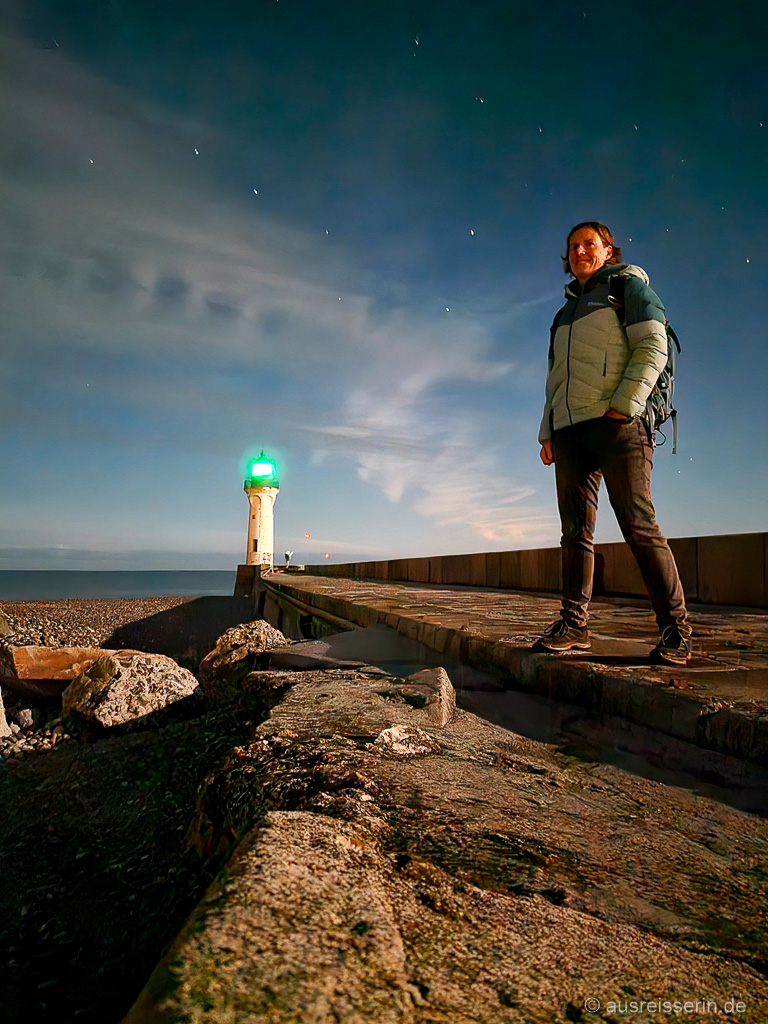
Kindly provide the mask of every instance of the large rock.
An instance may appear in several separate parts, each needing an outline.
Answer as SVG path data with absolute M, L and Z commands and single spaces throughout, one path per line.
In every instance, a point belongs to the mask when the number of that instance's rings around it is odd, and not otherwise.
M 613 1021 L 630 996 L 691 1003 L 703 993 L 722 1008 L 734 997 L 759 1012 L 768 1006 L 766 981 L 747 967 L 662 942 L 644 930 L 583 914 L 536 895 L 494 891 L 468 883 L 423 857 L 401 855 L 399 864 L 364 821 L 351 822 L 302 811 L 270 813 L 266 828 L 254 831 L 240 844 L 221 882 L 214 885 L 125 1019 L 123 1024 L 164 1024 L 192 1020 L 207 1024 L 254 1021 L 281 1024 L 366 1024 L 431 1024 L 587 1021 L 598 1003 Z M 645 1024 L 662 1018 L 643 1012 L 630 1018 Z
M 206 696 L 213 697 L 238 687 L 249 671 L 261 666 L 264 653 L 291 643 L 282 633 L 264 620 L 257 620 L 236 626 L 226 631 L 217 641 L 214 649 L 208 653 L 200 663 L 198 673 L 201 685 Z
M 107 652 L 99 648 L 87 648 L 67 647 L 53 648 L 42 646 L 0 646 L 0 686 L 22 696 L 34 699 L 57 697 L 76 678 L 92 666 L 95 661 Z
M 2 738 L 11 735 L 12 731 L 7 721 L 6 716 L 4 703 L 2 699 L 2 690 L 0 690 L 0 738 Z
M 440 752 L 440 744 L 431 737 L 428 733 L 416 726 L 396 725 L 382 731 L 373 743 L 381 752 L 393 757 L 415 757 L 426 756 Z
M 244 680 L 245 689 L 263 693 L 271 707 L 276 685 L 282 682 L 286 694 L 263 727 L 268 732 L 273 728 L 310 736 L 315 735 L 321 720 L 334 722 L 334 731 L 345 735 L 370 737 L 372 742 L 383 732 L 397 726 L 409 730 L 416 736 L 420 729 L 441 730 L 449 723 L 455 712 L 455 692 L 445 669 L 427 669 L 403 679 L 384 676 L 375 668 L 369 672 L 340 669 L 323 671 L 258 671 L 250 673 Z M 407 735 L 398 729 L 395 734 L 380 741 L 385 747 Z
M 744 1021 L 768 1016 L 763 937 L 768 924 L 762 867 L 768 851 L 765 821 L 719 802 L 606 765 L 581 761 L 457 710 L 442 729 L 423 724 L 424 708 L 413 707 L 395 688 L 412 686 L 339 669 L 328 671 L 250 673 L 243 685 L 272 694 L 277 686 L 289 687 L 249 745 L 238 748 L 229 771 L 234 781 L 250 772 L 261 782 L 260 803 L 271 811 L 265 825 L 246 836 L 125 1019 L 128 1024 L 259 1022 L 274 1024 L 363 1024 L 431 1024 L 587 1021 L 600 1002 L 600 1019 L 619 1019 L 628 999 L 684 1001 L 739 999 L 750 1009 Z M 652 1010 L 631 1016 L 640 1024 L 662 1019 Z M 218 776 L 219 793 L 227 794 L 226 778 Z
M 200 695 L 199 684 L 192 673 L 164 655 L 127 651 L 105 652 L 67 686 L 62 695 L 62 710 L 106 727 L 127 723 L 165 708 L 185 698 Z
M 32 728 L 39 723 L 41 716 L 41 709 L 27 706 L 23 701 L 16 701 L 10 707 L 6 706 L 6 715 L 14 723 L 18 725 L 21 730 L 26 730 Z
M 397 681 L 390 691 L 379 690 L 379 694 L 390 692 L 415 708 L 423 712 L 421 716 L 426 724 L 439 728 L 445 727 L 451 719 L 456 710 L 456 694 L 448 674 L 443 667 L 424 669 L 408 677 L 403 682 Z
M 13 631 L 1 609 L 0 610 L 0 639 L 12 635 Z

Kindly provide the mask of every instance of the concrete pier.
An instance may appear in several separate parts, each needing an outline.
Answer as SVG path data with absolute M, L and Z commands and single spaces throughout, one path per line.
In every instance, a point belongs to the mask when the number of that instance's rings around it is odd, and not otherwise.
M 606 598 L 594 600 L 591 609 L 592 650 L 560 656 L 531 651 L 531 645 L 543 626 L 559 615 L 558 596 L 475 587 L 440 586 L 275 573 L 258 581 L 257 613 L 295 639 L 384 624 L 450 660 L 492 673 L 500 689 L 519 690 L 582 706 L 601 716 L 620 718 L 717 752 L 768 766 L 768 615 L 761 609 L 745 610 L 709 605 L 691 605 L 694 657 L 686 667 L 651 665 L 648 656 L 657 639 L 656 625 L 647 601 Z

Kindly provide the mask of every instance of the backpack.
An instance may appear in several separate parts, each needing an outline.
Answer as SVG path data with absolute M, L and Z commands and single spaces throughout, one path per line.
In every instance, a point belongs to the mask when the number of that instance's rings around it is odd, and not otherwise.
M 668 419 L 672 419 L 673 439 L 672 453 L 677 454 L 677 412 L 673 405 L 674 381 L 677 354 L 681 353 L 681 347 L 676 334 L 669 321 L 665 319 L 665 327 L 667 339 L 667 361 L 646 402 L 646 408 L 643 417 L 646 421 L 654 446 L 664 444 L 667 438 L 659 428 Z M 609 302 L 618 314 L 622 327 L 624 327 L 624 289 L 626 278 L 617 274 L 609 278 Z M 657 442 L 655 436 L 658 431 L 664 440 Z

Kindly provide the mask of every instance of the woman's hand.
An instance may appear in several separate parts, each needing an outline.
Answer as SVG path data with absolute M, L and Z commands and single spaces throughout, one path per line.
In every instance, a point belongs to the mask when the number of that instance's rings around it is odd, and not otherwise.
M 542 463 L 546 466 L 553 464 L 554 460 L 552 440 L 545 440 L 542 444 L 540 452 L 540 456 Z
M 612 408 L 609 408 L 605 414 L 604 413 L 605 417 L 615 419 L 621 420 L 627 422 L 629 417 Z

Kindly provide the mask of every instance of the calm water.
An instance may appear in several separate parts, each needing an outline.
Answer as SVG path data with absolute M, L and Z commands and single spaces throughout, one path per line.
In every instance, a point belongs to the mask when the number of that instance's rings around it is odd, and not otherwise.
M 126 598 L 164 596 L 233 596 L 236 571 L 18 571 L 0 570 L 0 600 L 38 600 L 80 598 Z

